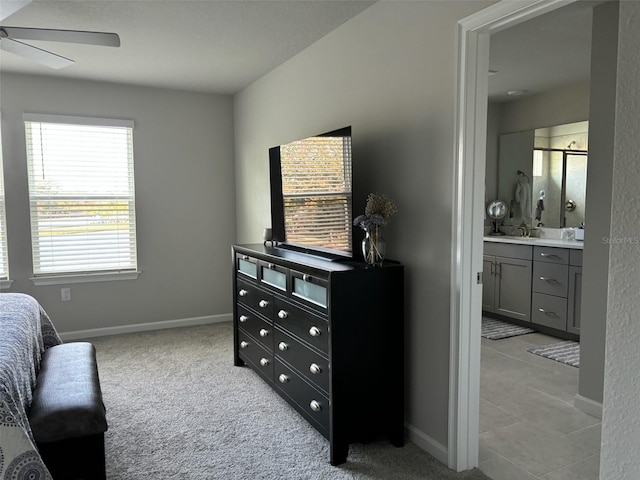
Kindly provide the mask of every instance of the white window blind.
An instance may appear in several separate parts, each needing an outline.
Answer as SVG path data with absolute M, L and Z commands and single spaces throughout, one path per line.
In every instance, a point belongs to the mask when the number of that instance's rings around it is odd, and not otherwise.
M 351 207 L 351 148 L 350 137 L 342 137 L 318 136 L 281 146 L 281 166 L 283 186 L 285 226 L 288 242 L 325 247 L 347 252 L 351 251 L 351 234 L 352 230 Z
M 124 272 L 137 270 L 134 172 L 132 137 L 133 121 L 24 114 L 25 121 L 34 276 L 44 276 L 104 272 Z
M 0 280 L 8 280 L 9 276 L 8 257 L 7 226 L 6 222 L 5 199 L 3 175 L 2 142 L 1 135 L 0 138 Z

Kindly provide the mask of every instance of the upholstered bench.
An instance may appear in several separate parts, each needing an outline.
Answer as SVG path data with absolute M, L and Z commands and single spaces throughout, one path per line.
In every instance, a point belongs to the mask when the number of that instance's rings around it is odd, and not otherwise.
M 107 429 L 106 414 L 99 382 L 95 349 L 91 343 L 83 342 L 75 342 L 54 346 L 45 351 L 37 378 L 37 382 L 29 415 L 29 422 L 39 451 L 54 480 L 84 480 L 105 479 L 105 466 L 104 433 Z

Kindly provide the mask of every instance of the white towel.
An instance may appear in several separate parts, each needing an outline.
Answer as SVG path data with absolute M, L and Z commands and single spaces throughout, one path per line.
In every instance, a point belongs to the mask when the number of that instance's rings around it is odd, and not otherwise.
M 515 200 L 519 205 L 523 222 L 527 220 L 531 221 L 531 215 L 532 211 L 531 206 L 531 188 L 528 182 L 524 182 L 518 181 L 516 186 L 515 193 Z

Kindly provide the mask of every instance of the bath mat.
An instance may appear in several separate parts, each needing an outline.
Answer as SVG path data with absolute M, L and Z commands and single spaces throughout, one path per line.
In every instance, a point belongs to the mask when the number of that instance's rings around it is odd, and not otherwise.
M 535 332 L 535 330 L 525 327 L 523 327 L 483 316 L 482 321 L 481 336 L 488 339 L 495 340 L 517 336 Z
M 534 347 L 527 350 L 529 352 L 538 355 L 572 366 L 579 368 L 580 360 L 580 345 L 578 342 L 570 341 L 564 341 L 562 342 L 538 347 Z

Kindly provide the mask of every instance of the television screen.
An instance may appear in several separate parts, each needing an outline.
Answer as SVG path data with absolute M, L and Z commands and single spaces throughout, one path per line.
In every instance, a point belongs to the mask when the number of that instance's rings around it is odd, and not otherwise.
M 287 246 L 307 251 L 324 253 L 327 258 L 340 257 L 352 257 L 352 174 L 351 127 L 346 127 L 341 129 L 310 137 L 275 147 L 269 149 L 270 163 L 272 228 L 273 239 Z

